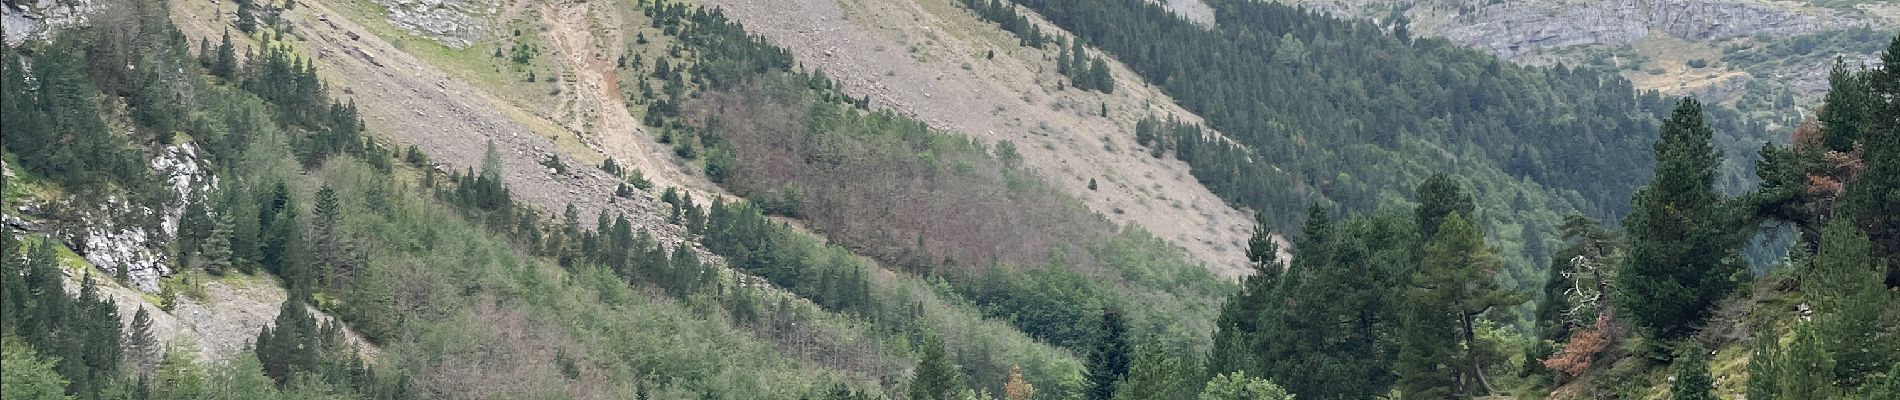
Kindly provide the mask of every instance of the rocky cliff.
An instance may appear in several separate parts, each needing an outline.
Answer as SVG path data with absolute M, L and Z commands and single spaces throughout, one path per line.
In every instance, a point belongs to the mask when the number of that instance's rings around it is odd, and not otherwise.
M 1649 35 L 1652 31 L 1691 41 L 1716 40 L 1758 35 L 1786 36 L 1865 25 L 1869 22 L 1847 16 L 1837 10 L 1808 6 L 1798 2 L 1771 2 L 1755 0 L 1558 0 L 1472 2 L 1458 0 L 1319 0 L 1297 2 L 1304 7 L 1341 16 L 1389 21 L 1395 9 L 1412 20 L 1408 28 L 1417 34 L 1437 36 L 1508 59 L 1532 50 L 1584 45 L 1633 43 Z
M 493 15 L 499 10 L 500 0 L 376 0 L 387 9 L 389 22 L 416 35 L 432 38 L 450 47 L 461 48 L 468 46 L 482 39 L 489 29 L 488 16 Z
M 17 46 L 31 39 L 42 38 L 47 32 L 62 27 L 85 23 L 87 17 L 100 10 L 104 6 L 92 0 L 42 0 L 22 2 L 8 0 L 0 4 L 0 27 L 4 27 L 4 41 L 7 46 Z

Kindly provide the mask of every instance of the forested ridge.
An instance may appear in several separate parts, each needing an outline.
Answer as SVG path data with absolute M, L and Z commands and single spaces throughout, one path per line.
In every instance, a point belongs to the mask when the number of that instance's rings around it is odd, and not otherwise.
M 1886 399 L 1900 390 L 1900 108 L 1900 69 L 1837 65 L 1821 110 L 1782 141 L 1731 154 L 1732 119 L 1698 101 L 1602 90 L 1619 82 L 1564 69 L 1524 69 L 1466 56 L 1470 52 L 1269 5 L 1218 3 L 1226 36 L 1193 38 L 1245 60 L 1253 31 L 1284 24 L 1266 51 L 1271 71 L 1211 65 L 1222 58 L 1144 43 L 1146 51 L 1202 60 L 1155 81 L 1166 87 L 1212 82 L 1181 70 L 1254 77 L 1220 93 L 1261 102 L 1206 114 L 1225 139 L 1165 116 L 1152 116 L 1131 133 L 1157 157 L 1182 156 L 1216 191 L 1284 196 L 1288 204 L 1259 203 L 1245 254 L 1254 271 L 1237 284 L 1220 280 L 1139 228 L 1110 224 L 1026 169 L 1012 142 L 989 144 L 870 106 L 716 10 L 661 0 L 627 2 L 625 46 L 641 49 L 615 66 L 636 113 L 679 162 L 743 198 L 698 195 L 645 181 L 638 169 L 606 161 L 596 167 L 625 179 L 613 201 L 648 205 L 665 226 L 642 226 L 641 216 L 534 208 L 503 181 L 501 151 L 492 140 L 480 165 L 448 165 L 365 127 L 356 105 L 337 99 L 286 17 L 295 4 L 244 0 L 229 32 L 192 43 L 174 26 L 166 2 L 117 2 L 111 19 L 0 53 L 7 224 L 0 228 L 0 394 L 9 399 L 335 398 L 1262 399 L 1442 399 L 1490 396 L 1580 398 Z M 243 335 L 238 352 L 208 360 L 190 340 L 163 339 L 183 312 L 219 300 L 211 285 L 284 293 L 273 322 Z M 174 269 L 154 293 L 140 293 L 127 273 L 82 259 L 92 206 L 121 224 L 166 232 L 150 241 Z M 1166 28 L 1138 38 L 1045 36 L 1003 2 L 963 2 L 1034 46 L 1055 43 L 1072 68 L 1095 47 L 1143 71 L 1114 44 L 1172 40 Z M 1787 255 L 1753 270 L 1741 255 L 1761 233 L 1794 232 Z M 1285 82 L 1316 82 L 1298 112 L 1333 116 L 1332 126 L 1275 108 Z M 205 177 L 165 175 L 155 160 L 194 150 Z M 1479 97 L 1463 105 L 1400 101 L 1419 92 Z M 1093 73 L 1063 77 L 1104 96 L 1125 82 L 1090 82 Z M 1734 158 L 1753 162 L 1754 186 L 1734 181 Z M 1571 152 L 1513 169 L 1515 153 Z M 1346 60 L 1416 66 L 1347 71 Z M 1391 144 L 1354 136 L 1375 128 L 1395 130 Z M 1622 147 L 1614 149 L 1564 137 L 1567 128 Z M 1610 178 L 1566 169 L 1580 164 L 1622 171 Z M 1397 47 L 1359 48 L 1329 38 L 1360 38 Z M 1436 88 L 1412 79 L 1408 68 L 1445 79 Z M 1900 37 L 1894 37 L 1883 60 L 1900 66 Z M 549 155 L 546 169 L 584 168 Z M 1548 259 L 1547 272 L 1511 264 Z M 1496 67 L 1490 79 L 1461 74 Z M 1575 117 L 1537 121 L 1538 111 Z
M 1564 214 L 1575 212 L 1616 221 L 1630 209 L 1625 203 L 1654 164 L 1646 154 L 1659 120 L 1669 112 L 1671 101 L 1654 92 L 1638 92 L 1619 76 L 1587 69 L 1519 67 L 1436 38 L 1413 38 L 1370 22 L 1338 19 L 1277 2 L 1210 1 L 1220 23 L 1211 29 L 1173 16 L 1160 5 L 1144 1 L 1025 0 L 1017 2 L 1096 48 L 1111 55 L 1205 119 L 1222 136 L 1217 139 L 1193 126 L 1166 123 L 1175 116 L 1154 115 L 1153 129 L 1134 133 L 1158 157 L 1172 155 L 1188 162 L 1198 180 L 1234 204 L 1266 213 L 1268 221 L 1283 229 L 1298 227 L 1300 211 L 1315 202 L 1351 215 L 1410 200 L 1403 189 L 1439 170 L 1470 179 L 1483 212 L 1469 217 L 1503 239 L 1511 285 L 1528 289 L 1539 276 L 1535 271 Z M 1754 149 L 1771 136 L 1758 124 L 1720 107 L 1708 110 L 1719 133 L 1717 144 L 1731 158 L 1721 166 L 1723 190 L 1746 189 Z

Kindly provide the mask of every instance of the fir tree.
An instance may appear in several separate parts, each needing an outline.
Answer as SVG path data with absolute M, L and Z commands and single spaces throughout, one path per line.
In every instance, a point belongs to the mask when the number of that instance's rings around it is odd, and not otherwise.
M 152 320 L 146 308 L 142 306 L 135 313 L 130 325 L 126 327 L 126 335 L 124 339 L 125 349 L 125 354 L 124 358 L 142 378 L 149 374 L 157 361 L 162 349 L 152 331 Z
M 222 275 L 230 270 L 234 262 L 234 254 L 232 250 L 233 235 L 233 225 L 229 215 L 219 214 L 212 217 L 215 221 L 213 228 L 200 247 L 198 256 L 201 261 L 201 267 L 213 275 Z

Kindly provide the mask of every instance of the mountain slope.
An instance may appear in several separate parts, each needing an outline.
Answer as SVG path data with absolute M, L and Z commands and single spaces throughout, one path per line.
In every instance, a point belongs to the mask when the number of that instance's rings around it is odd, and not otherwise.
M 1109 94 L 1067 89 L 1053 67 L 1056 51 L 1021 46 L 1017 38 L 950 1 L 905 1 L 893 2 L 809 0 L 787 1 L 714 0 L 705 3 L 725 9 L 734 18 L 779 45 L 791 49 L 801 63 L 825 73 L 854 95 L 868 97 L 873 108 L 894 110 L 945 130 L 965 133 L 985 143 L 1013 142 L 1029 167 L 1057 187 L 1113 221 L 1138 225 L 1183 248 L 1202 264 L 1228 278 L 1245 273 L 1243 249 L 1252 218 L 1225 203 L 1194 180 L 1183 162 L 1152 158 L 1131 139 L 1135 124 L 1148 115 L 1171 116 L 1192 122 L 1199 119 L 1125 69 L 1110 62 L 1117 89 Z M 1036 22 L 1052 35 L 1067 36 L 1049 24 Z M 1097 189 L 1087 188 L 1094 179 Z

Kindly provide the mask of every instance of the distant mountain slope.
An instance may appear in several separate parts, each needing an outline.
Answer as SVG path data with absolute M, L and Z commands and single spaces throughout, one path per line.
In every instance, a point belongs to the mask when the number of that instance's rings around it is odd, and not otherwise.
M 1682 1 L 1622 0 L 1541 0 L 1478 3 L 1465 1 L 1419 0 L 1286 0 L 1282 2 L 1334 15 L 1369 20 L 1390 26 L 1401 23 L 1415 35 L 1440 37 L 1520 64 L 1585 66 L 1618 72 L 1640 89 L 1652 89 L 1675 95 L 1695 95 L 1707 101 L 1733 105 L 1790 128 L 1802 113 L 1795 107 L 1812 108 L 1826 88 L 1826 72 L 1837 55 L 1851 64 L 1879 65 L 1874 55 L 1900 24 L 1900 3 L 1857 0 L 1828 1 L 1704 0 Z

